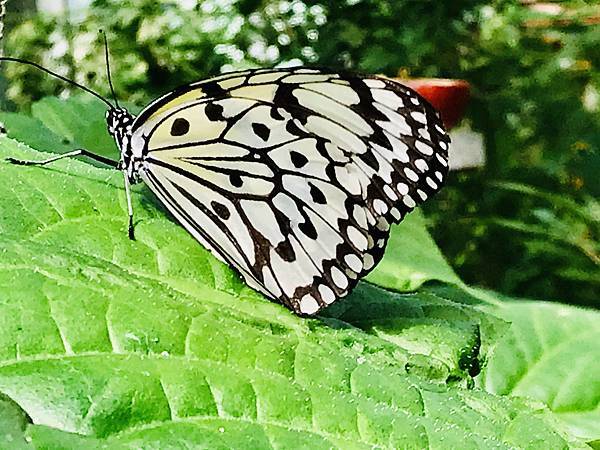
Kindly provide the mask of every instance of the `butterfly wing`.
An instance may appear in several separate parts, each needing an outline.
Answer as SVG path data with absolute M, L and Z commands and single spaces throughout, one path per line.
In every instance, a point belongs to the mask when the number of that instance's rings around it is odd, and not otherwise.
M 249 284 L 301 314 L 313 314 L 349 292 L 359 279 L 371 270 L 381 258 L 388 238 L 390 223 L 398 222 L 417 205 L 439 190 L 448 171 L 447 154 L 449 139 L 435 110 L 415 92 L 400 84 L 387 79 L 324 72 L 313 69 L 261 69 L 230 74 L 186 86 L 157 100 L 142 112 L 133 125 L 132 145 L 140 148 L 142 161 L 140 176 L 184 226 L 204 245 L 224 261 L 237 268 Z

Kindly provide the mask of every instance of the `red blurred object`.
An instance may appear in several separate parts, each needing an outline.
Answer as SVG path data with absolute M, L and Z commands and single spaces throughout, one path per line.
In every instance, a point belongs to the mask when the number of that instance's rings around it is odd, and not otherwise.
M 470 86 L 468 82 L 463 80 L 449 79 L 425 78 L 415 79 L 397 78 L 396 80 L 415 90 L 433 105 L 441 114 L 445 126 L 449 129 L 455 126 L 463 116 L 470 97 Z

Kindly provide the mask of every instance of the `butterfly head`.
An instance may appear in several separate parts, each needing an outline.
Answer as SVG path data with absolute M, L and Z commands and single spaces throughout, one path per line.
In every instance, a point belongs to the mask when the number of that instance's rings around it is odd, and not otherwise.
M 125 108 L 119 107 L 109 109 L 106 113 L 106 120 L 109 133 L 113 136 L 121 148 L 123 147 L 121 144 L 126 136 L 130 131 L 134 118 Z

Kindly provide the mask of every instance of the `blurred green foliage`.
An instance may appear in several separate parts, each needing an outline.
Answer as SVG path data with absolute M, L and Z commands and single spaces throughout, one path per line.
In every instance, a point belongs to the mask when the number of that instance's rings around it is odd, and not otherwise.
M 454 174 L 439 197 L 425 206 L 435 235 L 444 252 L 464 280 L 515 295 L 566 299 L 574 303 L 598 305 L 600 286 L 599 212 L 600 134 L 600 27 L 589 22 L 600 14 L 593 2 L 578 1 L 562 2 L 563 12 L 555 16 L 533 11 L 515 0 L 458 0 L 453 2 L 401 0 L 324 0 L 320 1 L 240 0 L 170 1 L 130 0 L 95 0 L 80 20 L 34 15 L 11 30 L 6 43 L 6 54 L 40 62 L 108 95 L 99 29 L 107 30 L 111 49 L 115 83 L 120 97 L 141 104 L 177 85 L 236 68 L 282 64 L 312 64 L 394 75 L 400 71 L 409 75 L 466 78 L 472 85 L 473 97 L 466 120 L 485 137 L 488 161 L 484 169 Z M 60 94 L 69 88 L 24 66 L 10 65 L 4 69 L 10 82 L 7 95 L 19 109 L 48 94 Z

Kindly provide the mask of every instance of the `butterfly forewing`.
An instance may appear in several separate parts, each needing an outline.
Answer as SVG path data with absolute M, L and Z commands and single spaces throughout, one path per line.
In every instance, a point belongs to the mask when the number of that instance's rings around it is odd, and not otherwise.
M 313 69 L 260 69 L 229 74 L 184 87 L 157 100 L 142 112 L 133 125 L 132 143 L 141 155 L 140 175 L 168 208 L 196 238 L 222 260 L 237 268 L 249 284 L 301 314 L 312 314 L 348 293 L 360 278 L 370 271 L 382 257 L 389 233 L 390 223 L 398 222 L 417 205 L 439 190 L 447 173 L 447 153 L 449 141 L 438 115 L 429 104 L 410 89 L 388 79 L 325 72 Z

